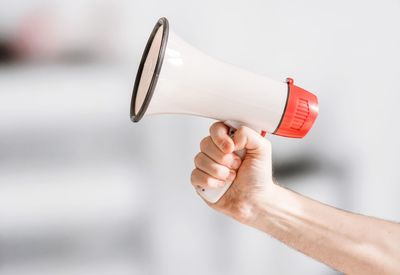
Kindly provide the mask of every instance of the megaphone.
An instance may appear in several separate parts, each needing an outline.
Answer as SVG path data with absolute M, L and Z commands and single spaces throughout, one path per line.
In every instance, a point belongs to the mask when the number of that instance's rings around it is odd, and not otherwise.
M 170 30 L 168 20 L 161 17 L 156 24 L 148 40 L 136 75 L 131 102 L 130 113 L 132 122 L 139 122 L 144 115 L 163 114 L 185 114 L 206 117 L 224 121 L 232 129 L 244 125 L 249 127 L 259 132 L 264 136 L 266 132 L 276 135 L 294 138 L 302 138 L 307 134 L 316 119 L 318 112 L 318 101 L 315 95 L 295 85 L 293 79 L 289 78 L 284 81 L 276 81 L 268 78 L 219 61 L 201 52 L 184 41 Z M 222 188 L 204 189 L 200 190 L 201 196 L 211 203 L 217 202 L 229 188 L 229 183 Z

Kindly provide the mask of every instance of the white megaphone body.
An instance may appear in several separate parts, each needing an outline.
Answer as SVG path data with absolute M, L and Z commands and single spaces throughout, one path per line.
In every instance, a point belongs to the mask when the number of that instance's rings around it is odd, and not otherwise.
M 247 71 L 211 58 L 185 42 L 169 29 L 167 18 L 160 18 L 155 26 L 146 45 L 136 77 L 132 96 L 130 113 L 132 121 L 137 122 L 146 114 L 186 114 L 211 118 L 224 121 L 232 128 L 236 128 L 243 124 L 265 135 L 266 132 L 287 137 L 301 138 L 305 136 L 316 119 L 318 112 L 318 101 L 315 95 L 294 85 L 292 79 L 280 82 Z M 222 188 L 204 189 L 198 191 L 203 198 L 212 203 L 217 202 L 229 188 L 229 183 Z M 244 152 L 238 152 L 239 156 L 243 157 Z

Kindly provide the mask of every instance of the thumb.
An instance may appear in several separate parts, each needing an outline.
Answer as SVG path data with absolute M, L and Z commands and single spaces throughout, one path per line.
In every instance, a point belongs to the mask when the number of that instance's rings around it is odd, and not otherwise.
M 251 129 L 245 126 L 240 126 L 237 130 L 232 138 L 235 145 L 235 151 L 246 149 L 246 155 L 251 155 L 255 157 L 265 157 L 268 149 L 270 149 L 270 143 L 265 139 L 258 133 Z

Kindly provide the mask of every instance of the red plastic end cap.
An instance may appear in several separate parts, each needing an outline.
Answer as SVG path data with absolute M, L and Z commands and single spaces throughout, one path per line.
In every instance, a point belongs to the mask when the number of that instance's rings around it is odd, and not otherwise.
M 294 85 L 294 80 L 288 77 L 287 81 L 289 88 L 289 93 L 286 108 L 283 115 L 281 122 L 274 134 L 287 137 L 298 138 L 302 138 L 308 133 L 317 117 L 318 113 L 318 101 L 317 97 L 313 94 L 299 87 Z

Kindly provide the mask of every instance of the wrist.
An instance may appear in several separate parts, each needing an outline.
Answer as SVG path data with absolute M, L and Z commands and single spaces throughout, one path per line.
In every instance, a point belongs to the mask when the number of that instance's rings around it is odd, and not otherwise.
M 254 204 L 252 220 L 250 218 L 247 224 L 248 225 L 276 237 L 284 230 L 289 230 L 291 221 L 290 216 L 295 215 L 299 207 L 298 203 L 295 198 L 296 194 L 289 190 L 274 183 L 269 185 L 268 186 L 266 191 Z
M 272 209 L 277 200 L 276 196 L 279 192 L 278 188 L 283 188 L 275 184 L 271 179 L 271 182 L 266 184 L 264 188 L 254 193 L 251 197 L 247 199 L 247 204 L 245 208 L 249 209 L 248 210 L 244 220 L 242 218 L 241 222 L 249 226 L 253 227 L 258 228 L 261 221 L 265 221 L 265 218 L 268 217 L 268 214 Z

